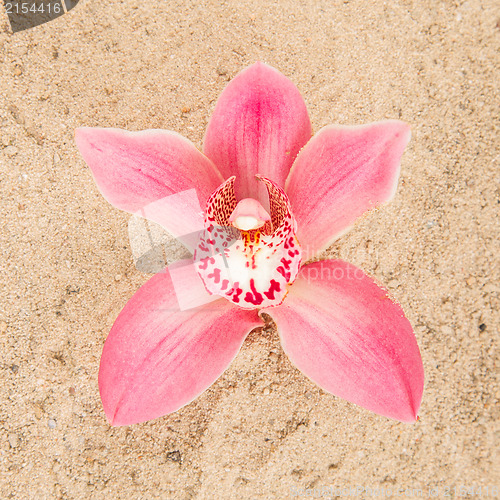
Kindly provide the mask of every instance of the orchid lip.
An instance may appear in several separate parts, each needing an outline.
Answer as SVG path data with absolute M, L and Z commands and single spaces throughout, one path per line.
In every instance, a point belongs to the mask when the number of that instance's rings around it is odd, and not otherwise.
M 256 177 L 266 185 L 269 197 L 270 213 L 256 200 L 248 197 L 237 202 L 234 190 L 235 177 L 231 177 L 212 194 L 207 203 L 205 224 L 206 230 L 202 233 L 194 255 L 197 271 L 209 293 L 221 296 L 243 308 L 254 309 L 280 305 L 288 292 L 288 286 L 295 280 L 301 263 L 301 249 L 295 236 L 296 226 L 287 197 L 283 190 L 269 179 L 260 176 Z

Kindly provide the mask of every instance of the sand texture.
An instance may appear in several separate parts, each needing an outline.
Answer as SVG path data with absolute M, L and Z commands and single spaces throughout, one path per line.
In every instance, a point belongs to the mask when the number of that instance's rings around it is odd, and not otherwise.
M 12 35 L 5 12 L 0 4 L 0 281 L 0 499 L 289 499 L 301 489 L 364 487 L 398 490 L 438 488 L 439 498 L 461 496 L 452 487 L 484 487 L 500 487 L 498 374 L 500 265 L 499 224 L 500 192 L 499 110 L 500 10 L 495 0 L 441 1 L 312 0 L 252 1 L 178 0 L 82 0 L 72 11 L 46 24 Z M 397 117 L 411 123 L 413 136 L 403 158 L 398 192 L 393 202 L 365 216 L 324 255 L 351 261 L 384 284 L 399 301 L 414 326 L 427 375 L 419 423 L 408 425 L 385 419 L 322 391 L 292 366 L 282 350 L 274 328 L 252 333 L 228 370 L 203 396 L 172 415 L 132 427 L 110 428 L 103 413 L 97 385 L 100 354 L 111 325 L 126 302 L 149 277 L 135 268 L 127 231 L 130 216 L 110 206 L 100 194 L 74 143 L 74 129 L 79 126 L 106 126 L 135 130 L 161 128 L 177 131 L 201 147 L 206 123 L 223 88 L 240 70 L 259 59 L 277 68 L 298 86 L 306 102 L 315 131 L 330 123 L 357 124 Z M 371 498 L 366 490 L 357 498 Z

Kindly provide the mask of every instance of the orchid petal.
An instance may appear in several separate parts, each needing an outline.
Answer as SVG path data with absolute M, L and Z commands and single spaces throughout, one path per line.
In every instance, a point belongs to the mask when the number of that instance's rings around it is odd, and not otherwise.
M 171 278 L 168 273 L 155 275 L 139 289 L 118 316 L 105 343 L 101 359 L 99 378 L 99 387 L 105 412 L 110 423 L 115 426 L 132 424 L 147 421 L 175 411 L 191 401 L 211 385 L 225 370 L 237 354 L 247 334 L 254 328 L 262 325 L 255 311 L 247 311 L 237 308 L 223 299 L 186 311 L 179 310 Z M 192 272 L 188 265 L 188 273 Z
M 192 143 L 175 132 L 160 130 L 150 130 L 139 132 L 130 132 L 117 129 L 95 128 L 78 128 L 75 137 L 80 152 L 91 169 L 98 187 L 105 198 L 117 208 L 140 215 L 160 224 L 175 237 L 198 231 L 203 228 L 203 219 L 202 210 L 210 194 L 220 185 L 222 178 L 213 163 L 200 152 Z
M 168 271 L 170 275 L 179 307 L 181 311 L 192 309 L 219 299 L 220 297 L 208 292 L 199 274 L 198 274 L 194 260 L 190 259 L 184 259 L 173 263 L 168 266 Z
M 283 348 L 293 364 L 313 381 L 326 391 L 350 401 L 381 415 L 405 422 L 412 422 L 416 420 L 422 396 L 424 377 L 422 362 L 418 346 L 410 324 L 399 305 L 392 300 L 383 289 L 359 269 L 352 265 L 339 260 L 326 260 L 304 266 L 283 304 L 264 311 L 276 321 Z
M 316 134 L 297 157 L 286 183 L 286 188 L 298 226 L 298 239 L 307 249 L 308 258 L 312 257 L 320 251 L 326 248 L 364 213 L 381 203 L 391 200 L 396 191 L 402 153 L 410 139 L 410 128 L 406 123 L 395 120 L 389 120 L 356 127 L 332 126 L 325 127 Z
M 256 63 L 243 71 L 232 80 L 222 93 L 217 103 L 206 132 L 204 143 L 204 153 L 217 165 L 225 179 L 233 175 L 237 177 L 236 192 L 238 199 L 249 197 L 258 199 L 258 185 L 255 179 L 256 173 L 272 179 L 282 188 L 290 168 L 298 152 L 311 137 L 311 125 L 305 104 L 298 90 L 292 82 L 275 69 L 262 63 Z

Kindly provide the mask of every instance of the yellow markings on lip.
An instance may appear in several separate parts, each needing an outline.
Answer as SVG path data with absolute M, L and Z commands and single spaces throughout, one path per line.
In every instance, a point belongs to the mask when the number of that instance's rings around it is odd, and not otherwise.
M 251 230 L 253 231 L 241 231 L 241 234 L 245 247 L 258 245 L 260 243 L 261 235 L 261 231 L 255 230 Z
M 247 262 L 247 267 L 254 269 L 256 268 L 256 254 L 263 248 L 259 245 L 261 238 L 261 231 L 257 230 L 245 231 L 240 230 L 242 239 L 244 244 L 244 252 L 246 253 L 248 261 Z

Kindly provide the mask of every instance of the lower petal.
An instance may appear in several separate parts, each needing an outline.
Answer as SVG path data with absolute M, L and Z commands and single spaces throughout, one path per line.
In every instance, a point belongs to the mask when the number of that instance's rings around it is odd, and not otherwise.
M 284 350 L 294 365 L 323 389 L 381 415 L 405 422 L 412 422 L 416 420 L 423 392 L 424 373 L 419 349 L 411 326 L 400 307 L 371 278 L 354 266 L 339 260 L 326 260 L 304 266 L 282 305 L 264 310 L 276 321 Z
M 247 334 L 254 328 L 263 325 L 256 312 L 237 308 L 223 299 L 186 311 L 180 311 L 170 275 L 166 273 L 155 275 L 138 290 L 119 315 L 113 326 L 104 346 L 99 373 L 99 387 L 106 416 L 113 426 L 128 425 L 153 419 L 172 412 L 187 404 L 208 388 L 225 370 L 237 354 Z

